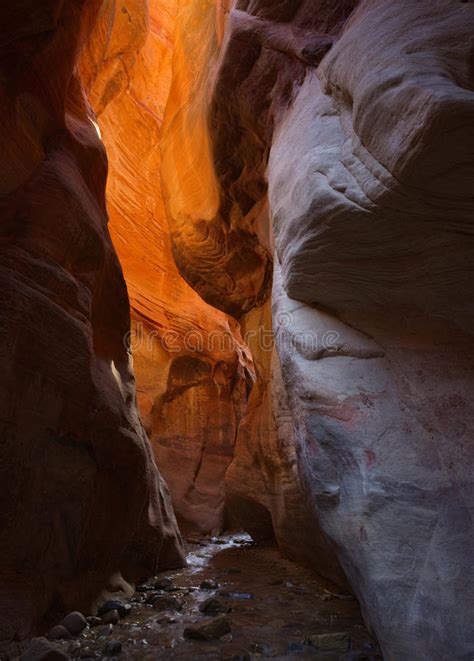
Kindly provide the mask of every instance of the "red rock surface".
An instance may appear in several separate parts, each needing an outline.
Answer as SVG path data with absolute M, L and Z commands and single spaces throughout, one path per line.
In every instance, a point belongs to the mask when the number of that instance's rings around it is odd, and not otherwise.
M 0 105 L 2 113 L 1 151 L 5 162 L 0 179 L 2 224 L 0 251 L 1 305 L 1 372 L 0 389 L 2 460 L 0 469 L 1 499 L 0 579 L 1 639 L 27 635 L 53 604 L 55 608 L 89 608 L 102 589 L 148 575 L 160 567 L 181 564 L 184 558 L 166 486 L 159 475 L 135 406 L 134 382 L 124 338 L 130 327 L 129 305 L 124 279 L 108 232 L 105 199 L 107 160 L 78 77 L 74 73 L 77 59 L 99 8 L 98 2 L 24 2 L 5 5 L 0 11 Z
M 137 1 L 105 2 L 82 59 L 81 72 L 108 154 L 110 166 L 107 191 L 111 235 L 123 268 L 130 297 L 133 330 L 132 341 L 139 407 L 161 471 L 170 488 L 180 527 L 187 532 L 217 532 L 224 527 L 224 475 L 233 455 L 238 423 L 246 407 L 246 391 L 253 378 L 252 359 L 242 340 L 238 323 L 224 313 L 206 304 L 181 276 L 174 261 L 160 184 L 162 121 L 172 82 L 173 61 L 182 47 L 179 31 L 186 9 L 169 0 Z M 184 141 L 180 140 L 177 168 L 184 172 L 188 152 Z M 198 9 L 199 20 L 205 20 L 207 13 Z

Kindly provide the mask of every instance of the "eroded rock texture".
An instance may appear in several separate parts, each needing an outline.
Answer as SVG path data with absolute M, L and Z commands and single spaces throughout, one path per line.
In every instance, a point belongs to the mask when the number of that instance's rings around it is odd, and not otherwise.
M 474 647 L 474 633 L 470 613 L 474 591 L 473 509 L 474 505 L 472 430 L 474 411 L 469 395 L 473 387 L 472 335 L 473 227 L 474 82 L 471 37 L 474 24 L 474 6 L 457 2 L 389 2 L 378 0 L 362 3 L 317 72 L 309 70 L 291 108 L 278 127 L 273 140 L 268 173 L 278 263 L 274 291 L 275 315 L 285 313 L 291 324 L 277 329 L 282 369 L 293 413 L 300 475 L 316 516 L 337 550 L 339 558 L 388 659 L 469 659 Z M 329 330 L 335 334 L 328 346 L 323 344 Z
M 105 200 L 107 160 L 74 66 L 100 9 L 98 1 L 24 2 L 5 5 L 0 11 L 0 103 L 2 115 L 1 147 L 4 163 L 1 173 L 1 376 L 0 380 L 1 438 L 0 638 L 25 637 L 49 609 L 90 608 L 101 591 L 151 574 L 158 568 L 183 563 L 181 545 L 166 486 L 159 475 L 135 406 L 134 381 L 124 338 L 130 328 L 129 305 L 124 279 L 108 233 Z
M 166 104 L 172 105 L 177 88 L 183 95 L 187 88 L 181 88 L 176 61 L 189 38 L 195 38 L 210 12 L 215 16 L 215 3 L 197 7 L 196 16 L 198 23 L 189 36 L 183 33 L 182 24 L 186 15 L 186 4 L 160 0 L 110 1 L 104 3 L 81 62 L 81 72 L 107 149 L 110 165 L 107 193 L 111 235 L 122 265 L 130 297 L 133 329 L 132 342 L 139 408 L 151 440 L 160 469 L 169 486 L 180 526 L 184 531 L 208 533 L 222 530 L 224 525 L 224 475 L 233 455 L 238 423 L 245 410 L 248 390 L 253 378 L 252 358 L 242 340 L 238 324 L 224 313 L 206 304 L 181 276 L 175 264 L 160 184 L 162 122 Z M 177 171 L 184 172 L 190 150 L 201 148 L 193 134 L 181 135 L 176 147 Z M 189 204 L 206 204 L 206 195 L 200 194 L 189 200 Z M 202 40 L 198 48 L 209 47 Z

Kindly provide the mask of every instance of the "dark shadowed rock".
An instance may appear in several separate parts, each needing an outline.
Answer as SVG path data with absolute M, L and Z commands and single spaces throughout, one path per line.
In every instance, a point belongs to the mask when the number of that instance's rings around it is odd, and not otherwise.
M 174 597 L 168 595 L 164 595 L 158 597 L 153 603 L 153 609 L 160 611 L 182 611 L 182 604 L 179 600 Z
M 98 610 L 98 616 L 101 617 L 110 611 L 118 611 L 120 618 L 126 617 L 131 612 L 131 608 L 130 604 L 124 603 L 120 601 L 116 600 L 109 600 L 102 604 Z
M 61 650 L 57 648 L 45 638 L 39 636 L 38 638 L 32 639 L 25 649 L 21 656 L 21 661 L 65 661 L 69 658 L 67 654 Z
M 24 0 L 0 5 L 0 110 L 1 116 L 0 153 L 9 155 L 0 175 L 0 214 L 3 222 L 0 246 L 0 432 L 2 451 L 0 484 L 3 522 L 0 544 L 0 618 L 11 622 L 17 638 L 28 636 L 57 599 L 67 610 L 90 608 L 113 574 L 135 576 L 184 563 L 182 548 L 167 489 L 159 473 L 136 407 L 135 385 L 126 338 L 130 330 L 130 306 L 123 274 L 109 233 L 106 200 L 107 156 L 94 123 L 79 71 L 79 57 L 87 45 L 100 3 L 95 0 Z
M 153 588 L 157 590 L 167 590 L 173 587 L 172 580 L 168 577 L 161 577 L 156 580 L 153 584 Z
M 200 604 L 199 609 L 203 614 L 208 615 L 216 615 L 222 613 L 226 613 L 230 612 L 231 608 L 223 600 L 216 597 L 211 597 Z
M 66 616 L 60 623 L 60 625 L 64 626 L 73 636 L 77 636 L 84 630 L 87 625 L 87 621 L 83 614 L 77 611 L 74 611 Z
M 232 632 L 228 619 L 225 615 L 220 615 L 204 622 L 192 624 L 184 629 L 184 637 L 189 639 L 204 640 L 213 640 L 218 639 Z
M 117 625 L 120 620 L 120 616 L 118 611 L 116 610 L 111 610 L 106 613 L 105 613 L 102 618 L 102 623 L 106 625 L 107 624 Z
M 65 639 L 63 640 L 71 639 L 72 635 L 64 625 L 58 625 L 50 629 L 48 633 L 48 638 L 51 640 L 58 640 Z

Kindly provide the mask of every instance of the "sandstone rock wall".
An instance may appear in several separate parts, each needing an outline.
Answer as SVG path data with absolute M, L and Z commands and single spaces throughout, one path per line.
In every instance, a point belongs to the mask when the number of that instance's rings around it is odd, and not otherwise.
M 275 318 L 284 314 L 292 323 L 276 329 L 283 374 L 293 413 L 299 472 L 315 516 L 337 550 L 341 563 L 381 644 L 386 659 L 467 659 L 472 655 L 474 630 L 469 615 L 474 591 L 472 518 L 474 501 L 472 434 L 473 410 L 469 395 L 473 386 L 472 297 L 468 296 L 473 282 L 473 121 L 474 105 L 471 36 L 474 25 L 473 5 L 455 2 L 390 2 L 374 0 L 362 2 L 317 72 L 309 70 L 291 107 L 274 134 L 268 172 L 277 258 L 274 300 Z M 322 340 L 330 330 L 334 339 L 327 347 Z M 302 341 L 310 332 L 316 337 L 313 344 Z
M 198 6 L 192 31 L 189 35 L 186 3 L 166 0 L 146 1 L 110 0 L 104 4 L 82 58 L 81 71 L 108 154 L 110 166 L 107 191 L 111 235 L 122 265 L 130 297 L 132 320 L 132 343 L 139 407 L 161 471 L 169 485 L 180 528 L 186 532 L 216 533 L 224 527 L 224 475 L 233 455 L 238 422 L 246 408 L 247 388 L 253 377 L 252 359 L 242 340 L 237 322 L 204 302 L 179 273 L 172 254 L 172 245 L 161 192 L 161 147 L 163 114 L 173 103 L 173 98 L 188 92 L 187 83 L 179 80 L 179 61 L 188 51 L 188 39 L 195 38 L 201 49 L 207 43 L 199 31 L 212 20 L 214 28 L 220 15 L 213 2 Z M 191 152 L 201 148 L 193 132 L 179 134 L 175 156 L 177 173 L 184 173 Z M 192 205 L 208 203 L 207 193 L 203 191 L 188 202 Z
M 28 635 L 48 609 L 89 608 L 104 588 L 120 587 L 155 572 L 159 568 L 183 563 L 180 538 L 166 488 L 158 472 L 136 410 L 134 384 L 125 337 L 130 327 L 129 304 L 123 275 L 108 233 L 105 197 L 107 159 L 74 66 L 100 10 L 97 1 L 39 3 L 24 1 L 3 6 L 0 12 L 0 105 L 2 113 L 1 150 L 4 160 L 0 179 L 2 224 L 0 249 L 1 317 L 0 437 L 1 441 L 0 638 Z

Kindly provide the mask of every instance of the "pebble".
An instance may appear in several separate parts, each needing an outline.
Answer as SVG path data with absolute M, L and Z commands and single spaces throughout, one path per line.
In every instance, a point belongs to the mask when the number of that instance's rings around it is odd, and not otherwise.
M 107 642 L 102 651 L 102 654 L 107 657 L 112 657 L 120 655 L 122 651 L 122 645 L 120 641 L 114 640 L 110 640 L 112 641 Z
M 44 637 L 39 637 L 31 640 L 20 657 L 21 661 L 67 661 L 69 657 L 67 654 L 57 648 Z
M 229 621 L 225 615 L 220 615 L 212 619 L 204 622 L 192 624 L 184 629 L 184 637 L 189 639 L 204 640 L 208 641 L 221 638 L 231 632 Z
M 77 611 L 69 613 L 60 623 L 60 627 L 61 626 L 65 627 L 74 637 L 78 635 L 85 629 L 87 625 L 87 621 L 83 614 Z
M 343 652 L 347 650 L 350 642 L 348 633 L 344 632 L 339 632 L 337 633 L 330 633 L 310 636 L 305 642 L 324 651 L 332 651 Z
M 87 646 L 82 647 L 80 655 L 81 660 L 82 659 L 87 659 L 89 660 L 94 659 L 101 655 L 97 652 L 93 651 L 89 645 L 85 645 Z
M 67 640 L 72 638 L 71 633 L 62 625 L 57 625 L 51 629 L 48 633 L 48 638 L 51 640 Z
M 166 590 L 172 587 L 172 582 L 170 578 L 166 577 L 162 577 L 162 578 L 156 580 L 153 585 L 153 588 L 157 590 Z
M 304 650 L 303 644 L 296 641 L 292 641 L 290 642 L 289 642 L 286 648 L 286 652 L 291 653 L 299 652 Z
M 123 618 L 130 614 L 131 610 L 130 604 L 125 604 L 120 601 L 116 600 L 109 600 L 102 604 L 98 610 L 98 616 L 101 617 L 107 613 L 107 612 L 115 610 L 118 611 L 120 618 Z
M 176 598 L 171 596 L 165 595 L 166 596 L 161 596 L 156 599 L 153 604 L 153 607 L 155 610 L 164 611 L 168 610 L 173 611 L 182 611 L 182 603 Z
M 222 613 L 226 613 L 230 612 L 230 608 L 224 601 L 220 599 L 215 597 L 211 597 L 200 604 L 199 609 L 203 614 L 210 615 L 216 615 Z

